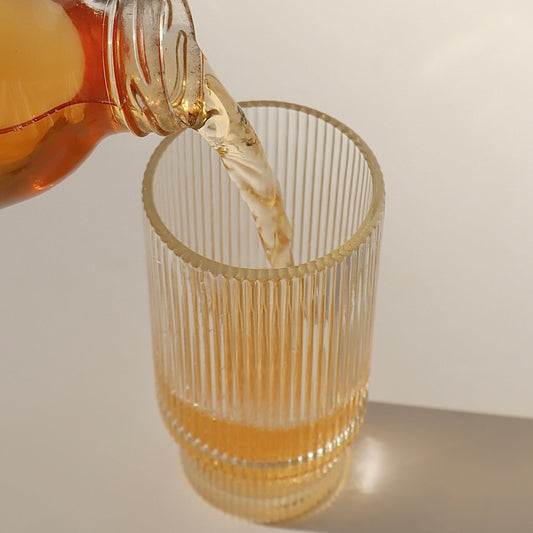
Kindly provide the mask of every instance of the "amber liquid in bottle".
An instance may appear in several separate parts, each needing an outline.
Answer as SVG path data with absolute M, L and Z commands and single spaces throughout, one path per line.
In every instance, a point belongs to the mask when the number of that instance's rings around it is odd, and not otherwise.
M 0 207 L 23 200 L 50 188 L 77 167 L 105 135 L 129 129 L 138 135 L 146 134 L 149 130 L 138 128 L 123 117 L 123 95 L 112 98 L 107 63 L 116 67 L 122 56 L 108 57 L 109 25 L 114 23 L 113 18 L 104 13 L 106 2 L 85 3 L 74 0 L 0 0 Z M 171 129 L 158 132 L 167 134 L 188 126 L 196 129 L 220 155 L 231 179 L 240 190 L 242 198 L 250 208 L 268 259 L 275 268 L 293 265 L 291 250 L 291 227 L 284 209 L 278 182 L 269 165 L 260 142 L 238 105 L 213 73 L 204 64 L 205 72 L 199 82 L 202 86 L 203 100 L 197 102 L 203 110 L 191 124 L 188 120 L 171 124 Z M 136 57 L 139 63 L 147 53 L 143 37 L 123 42 L 115 33 L 117 27 L 112 25 L 113 41 L 119 51 Z M 170 102 L 175 111 L 189 111 L 190 102 L 186 99 Z M 170 5 L 161 2 L 163 23 L 173 17 Z M 176 65 L 187 68 L 189 58 L 180 59 L 178 50 Z M 143 16 L 143 2 L 134 5 L 138 18 Z M 149 120 L 153 110 L 145 112 Z
M 49 188 L 75 168 L 106 134 L 123 130 L 114 118 L 111 101 L 107 93 L 103 63 L 103 12 L 93 10 L 73 0 L 0 0 L 0 207 L 28 198 Z

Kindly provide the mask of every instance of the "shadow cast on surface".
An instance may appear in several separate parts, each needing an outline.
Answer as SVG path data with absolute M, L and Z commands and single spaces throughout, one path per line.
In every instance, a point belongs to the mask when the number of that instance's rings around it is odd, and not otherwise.
M 347 469 L 344 482 L 335 499 L 312 513 L 278 527 L 297 531 L 333 533 L 401 533 L 469 531 L 499 532 L 510 528 L 516 531 L 527 531 L 533 520 L 533 508 L 530 503 L 533 492 L 533 462 L 530 457 L 533 446 L 533 420 L 370 403 L 367 418 L 359 435 L 351 446 L 351 463 Z

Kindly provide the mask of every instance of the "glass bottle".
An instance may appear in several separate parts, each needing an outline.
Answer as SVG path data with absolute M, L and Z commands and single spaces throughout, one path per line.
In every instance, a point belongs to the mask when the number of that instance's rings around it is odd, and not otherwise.
M 187 127 L 199 128 L 206 120 L 203 94 L 204 57 L 196 42 L 193 23 L 186 0 L 0 0 L 0 193 L 0 207 L 28 198 L 50 188 L 80 164 L 102 138 L 111 133 L 129 131 L 140 137 L 154 131 L 162 136 Z

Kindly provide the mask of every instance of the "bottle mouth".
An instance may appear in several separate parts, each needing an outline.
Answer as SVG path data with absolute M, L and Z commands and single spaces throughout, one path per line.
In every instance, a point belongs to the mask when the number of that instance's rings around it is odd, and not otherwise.
M 188 128 L 200 128 L 206 119 L 203 103 L 204 77 L 204 57 L 196 40 L 194 27 L 187 0 L 169 0 L 165 2 L 148 2 L 144 0 L 118 0 L 108 5 L 106 35 L 107 67 L 109 91 L 116 105 L 114 109 L 117 120 L 136 135 L 143 136 L 151 132 L 165 135 Z

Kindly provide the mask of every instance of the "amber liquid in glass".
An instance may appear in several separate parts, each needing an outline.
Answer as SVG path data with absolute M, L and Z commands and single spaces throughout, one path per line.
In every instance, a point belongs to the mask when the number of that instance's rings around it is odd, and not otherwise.
M 257 472 L 250 471 L 254 463 L 262 463 L 261 475 L 264 479 L 300 475 L 305 472 L 317 470 L 322 465 L 330 463 L 343 451 L 357 433 L 362 423 L 366 405 L 366 389 L 333 412 L 319 419 L 295 425 L 276 428 L 237 422 L 211 416 L 178 398 L 162 380 L 158 386 L 160 394 L 166 395 L 165 404 L 171 410 L 165 413 L 164 420 L 170 433 L 192 458 L 200 462 L 205 462 L 207 456 L 193 440 L 217 452 L 211 459 L 210 468 L 226 470 L 238 477 L 258 476 Z M 219 459 L 228 458 L 234 459 L 234 463 Z M 173 420 L 178 421 L 177 425 L 172 424 Z M 287 404 L 280 406 L 287 408 Z

